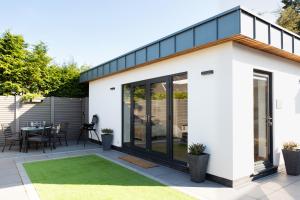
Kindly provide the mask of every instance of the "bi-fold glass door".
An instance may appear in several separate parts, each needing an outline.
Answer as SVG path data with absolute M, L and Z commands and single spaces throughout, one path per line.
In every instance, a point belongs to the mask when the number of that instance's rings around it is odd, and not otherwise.
M 167 78 L 161 78 L 147 81 L 143 81 L 132 84 L 132 91 L 131 89 L 132 97 L 132 125 L 131 123 L 133 138 L 133 146 L 137 148 L 142 149 L 146 151 L 159 154 L 162 156 L 167 156 L 169 147 L 167 138 L 169 137 L 168 124 L 168 110 L 169 112 L 167 97 L 169 94 L 169 87 L 168 83 Z
M 168 119 L 169 113 L 168 104 L 169 86 L 166 78 L 159 79 L 153 80 L 149 82 L 149 115 L 148 113 L 149 119 L 149 136 L 150 150 L 155 153 L 160 153 L 166 156 L 168 155 L 169 144 L 168 143 L 169 134 L 168 125 Z
M 132 151 L 146 154 L 158 158 L 185 165 L 187 160 L 187 149 L 188 129 L 187 110 L 188 106 L 187 83 L 187 73 L 183 73 L 136 82 L 123 85 L 122 93 L 123 125 L 122 135 L 123 147 Z
M 144 82 L 140 82 L 140 83 L 132 85 L 132 115 L 131 113 L 132 119 L 132 124 L 131 124 L 133 136 L 133 145 L 140 148 L 145 149 L 147 148 L 147 138 L 148 120 L 147 99 L 147 92 L 146 83 Z

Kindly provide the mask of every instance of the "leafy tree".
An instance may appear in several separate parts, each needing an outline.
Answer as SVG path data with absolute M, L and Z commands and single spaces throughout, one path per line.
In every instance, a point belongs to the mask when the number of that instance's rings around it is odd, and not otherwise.
M 281 12 L 280 10 L 280 15 L 278 19 L 277 20 L 277 24 L 278 24 L 287 29 L 298 34 L 300 34 L 300 0 L 282 0 L 283 6 Z
M 26 68 L 24 72 L 24 76 L 25 74 L 23 81 L 27 84 L 23 86 L 32 93 L 42 93 L 43 95 L 47 95 L 49 90 L 50 89 L 45 80 L 47 78 L 49 65 L 52 59 L 47 55 L 47 49 L 46 45 L 42 42 L 38 43 L 39 44 L 34 45 L 32 51 L 28 51 L 28 53 L 26 59 Z
M 49 96 L 74 97 L 79 97 L 86 96 L 87 90 L 86 86 L 79 83 L 80 72 L 87 69 L 87 66 L 78 67 L 74 62 L 66 64 L 60 65 L 52 63 L 52 58 L 47 53 L 47 46 L 43 42 L 33 45 L 30 49 L 28 44 L 25 43 L 24 38 L 20 35 L 14 35 L 7 30 L 0 38 L 0 95 L 10 95 L 14 92 L 19 95 L 24 95 L 30 97 L 34 97 L 38 95 Z
M 277 25 L 278 24 L 283 27 L 289 30 L 298 34 L 300 34 L 300 14 L 291 6 L 290 6 L 285 9 L 284 9 L 280 12 L 280 16 L 277 21 Z
M 79 83 L 79 79 L 81 70 L 79 68 L 76 63 L 68 63 L 70 64 L 66 64 L 61 67 L 56 67 L 56 72 L 53 66 L 52 69 L 52 73 L 54 74 L 50 74 L 49 77 L 53 78 L 59 71 L 60 75 L 55 77 L 59 77 L 57 84 L 58 82 L 57 86 L 52 86 L 52 88 L 56 88 L 56 90 L 53 89 L 49 94 L 49 95 L 54 96 L 58 96 L 62 97 L 64 96 L 75 97 L 79 97 L 86 96 L 86 92 L 87 90 L 86 85 L 80 84 Z M 48 81 L 52 83 L 56 81 Z
M 4 94 L 8 94 L 10 89 L 14 89 L 18 93 L 25 92 L 26 89 L 22 87 L 23 72 L 25 69 L 25 60 L 28 52 L 26 51 L 27 45 L 21 35 L 13 35 L 7 30 L 0 39 L 0 93 Z
M 288 9 L 286 8 L 291 7 L 294 8 L 299 14 L 300 8 L 300 0 L 282 0 L 283 5 L 284 3 L 283 9 Z

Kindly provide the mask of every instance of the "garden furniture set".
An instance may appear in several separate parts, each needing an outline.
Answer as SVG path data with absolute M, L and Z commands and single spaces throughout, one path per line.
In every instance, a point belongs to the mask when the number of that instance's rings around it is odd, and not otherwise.
M 69 122 L 63 122 L 56 125 L 48 124 L 44 122 L 30 122 L 24 127 L 20 128 L 20 132 L 14 132 L 9 124 L 2 124 L 1 126 L 4 137 L 4 144 L 2 149 L 2 153 L 9 144 L 9 151 L 13 145 L 19 145 L 19 151 L 27 152 L 31 144 L 35 144 L 37 149 L 40 145 L 45 154 L 45 146 L 49 146 L 51 150 L 55 147 L 57 140 L 61 145 L 61 140 L 65 140 L 66 147 L 68 144 L 67 139 Z

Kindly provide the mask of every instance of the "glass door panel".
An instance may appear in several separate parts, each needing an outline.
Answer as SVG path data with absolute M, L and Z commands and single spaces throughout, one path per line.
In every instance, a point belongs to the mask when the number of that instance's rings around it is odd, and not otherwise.
M 133 96 L 133 142 L 135 146 L 142 148 L 146 148 L 146 138 L 147 122 L 146 101 L 146 85 L 136 85 L 138 86 L 133 86 L 132 92 Z
M 256 74 L 255 72 L 253 85 L 254 87 L 254 157 L 255 163 L 262 164 L 266 164 L 270 163 L 270 139 L 271 141 L 270 132 L 270 128 L 272 124 L 271 121 L 272 120 L 270 112 L 270 102 L 269 104 L 270 96 L 269 75 L 265 74 Z
M 150 83 L 150 103 L 151 111 L 150 115 L 151 121 L 150 119 L 151 125 L 150 123 L 151 137 L 151 150 L 155 152 L 158 152 L 166 154 L 167 152 L 167 118 L 167 84 L 165 81 L 161 81 L 163 82 Z
M 177 75 L 173 77 L 173 138 L 173 159 L 185 162 L 187 162 L 187 148 L 188 128 L 188 123 L 187 116 L 188 112 L 187 108 L 188 108 L 187 74 L 183 74 L 181 75 Z
M 181 74 L 173 75 L 136 82 L 123 85 L 123 125 L 122 129 L 123 134 L 122 143 L 125 148 L 129 148 L 142 154 L 146 154 L 152 157 L 162 158 L 176 163 L 183 164 L 187 161 L 187 144 L 188 132 L 187 109 L 188 100 L 187 93 L 187 76 L 186 72 Z
M 123 89 L 122 96 L 123 94 L 122 100 L 123 118 L 123 142 L 124 146 L 130 147 L 131 143 L 131 100 L 130 85 L 123 85 Z

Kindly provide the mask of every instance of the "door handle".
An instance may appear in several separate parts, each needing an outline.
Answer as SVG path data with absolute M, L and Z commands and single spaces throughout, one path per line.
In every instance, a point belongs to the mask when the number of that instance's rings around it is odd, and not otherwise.
M 148 124 L 150 122 L 151 118 L 150 117 L 152 116 L 148 115 L 145 115 L 147 122 Z
M 267 124 L 268 126 L 272 126 L 273 124 L 273 118 L 269 116 L 266 118 Z

